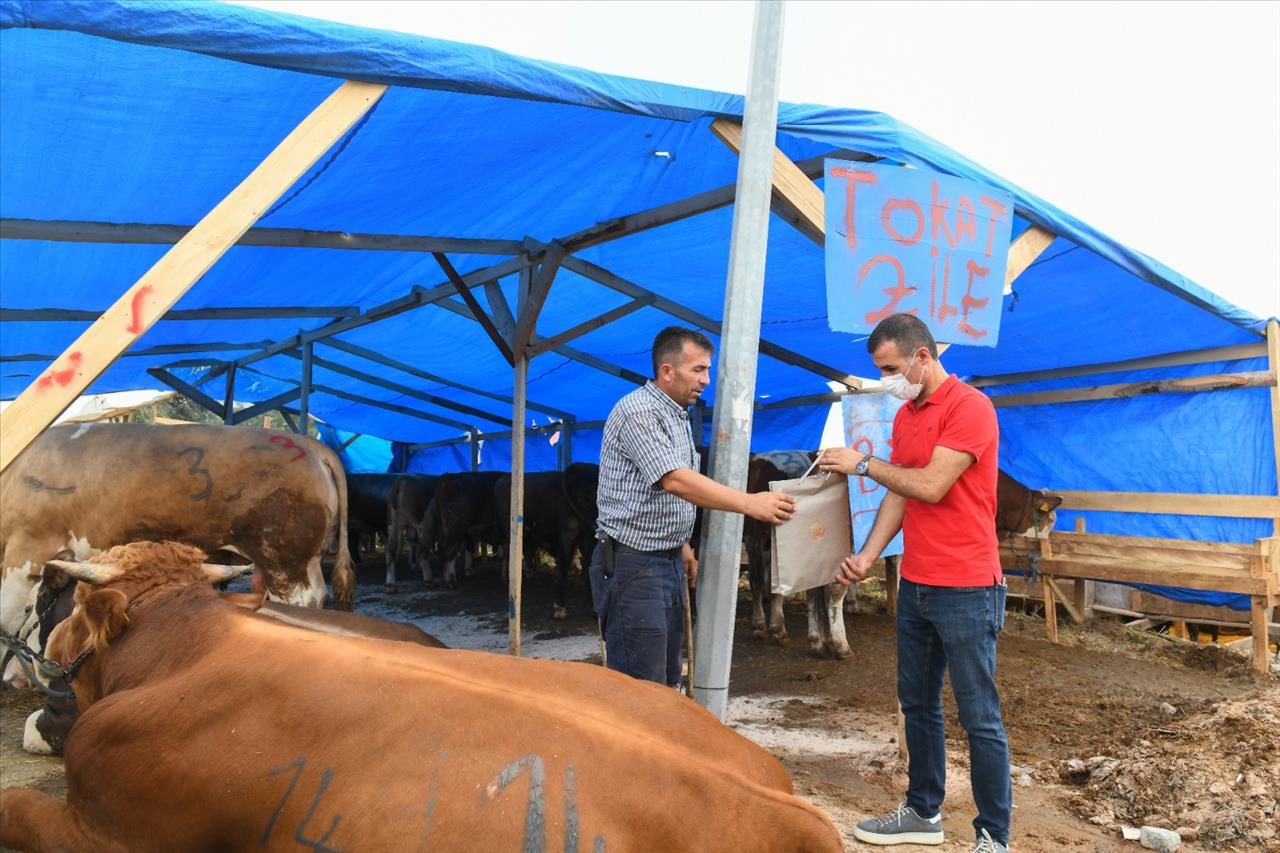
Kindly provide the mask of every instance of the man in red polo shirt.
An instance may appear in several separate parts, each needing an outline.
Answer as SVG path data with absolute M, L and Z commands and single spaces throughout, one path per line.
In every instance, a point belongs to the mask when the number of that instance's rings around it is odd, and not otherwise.
M 1011 806 L 1009 754 L 995 678 L 997 636 L 1004 623 L 1005 590 L 994 523 L 998 469 L 998 425 L 993 406 L 986 396 L 943 370 L 932 335 L 923 322 L 908 314 L 895 314 L 879 323 L 866 343 L 888 392 L 906 401 L 894 420 L 891 458 L 887 461 L 844 448 L 824 450 L 819 465 L 824 470 L 869 477 L 888 489 L 867 541 L 837 569 L 836 580 L 847 585 L 866 577 L 874 561 L 901 528 L 904 538 L 896 622 L 899 698 L 905 717 L 909 763 L 907 801 L 883 818 L 859 822 L 854 836 L 871 844 L 943 844 L 941 809 L 945 787 L 945 742 L 941 700 L 944 672 L 949 672 L 961 722 L 969 737 L 971 787 L 977 808 L 975 853 L 1007 853 Z

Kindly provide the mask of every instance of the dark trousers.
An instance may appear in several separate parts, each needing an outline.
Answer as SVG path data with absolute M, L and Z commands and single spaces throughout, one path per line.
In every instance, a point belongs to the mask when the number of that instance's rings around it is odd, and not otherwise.
M 974 821 L 975 832 L 985 828 L 996 842 L 1008 843 L 1012 799 L 1009 751 L 995 678 L 997 637 L 1004 624 L 1006 589 L 1003 585 L 955 588 L 922 585 L 903 579 L 899 585 L 896 622 L 899 700 L 904 711 L 909 758 L 907 803 L 922 817 L 939 814 L 945 791 L 945 742 L 941 696 L 945 671 L 949 672 L 961 723 L 969 738 L 971 787 L 979 815 Z
M 597 546 L 589 569 L 595 610 L 602 623 L 609 668 L 637 678 L 672 686 L 677 686 L 681 675 L 681 654 L 684 637 L 684 604 L 685 586 L 682 559 L 618 552 L 615 557 L 615 570 L 612 578 L 604 579 L 601 548 Z

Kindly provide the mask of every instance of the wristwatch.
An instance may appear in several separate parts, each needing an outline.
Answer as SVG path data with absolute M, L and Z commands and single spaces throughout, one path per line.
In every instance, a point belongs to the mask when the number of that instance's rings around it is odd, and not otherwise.
M 866 476 L 868 472 L 870 460 L 873 458 L 873 454 L 867 453 L 863 457 L 854 467 L 854 473 L 858 476 Z

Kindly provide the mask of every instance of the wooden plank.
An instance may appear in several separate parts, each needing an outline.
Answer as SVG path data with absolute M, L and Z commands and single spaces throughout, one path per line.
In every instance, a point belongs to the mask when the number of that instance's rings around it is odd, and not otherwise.
M 1089 558 L 1111 558 L 1158 562 L 1193 563 L 1198 565 L 1211 566 L 1247 573 L 1251 565 L 1258 559 L 1257 555 L 1244 555 L 1210 550 L 1166 549 L 1144 544 L 1140 538 L 1134 537 L 1138 541 L 1126 546 L 1100 544 L 1062 539 L 1050 539 L 1054 554 L 1060 556 L 1075 556 Z M 1011 552 L 1026 553 L 1014 546 Z
M 494 280 L 483 285 L 492 318 L 502 335 L 509 339 L 514 335 L 515 325 L 515 320 L 499 283 Z
M 733 204 L 736 194 L 736 182 L 653 208 L 607 220 L 558 239 L 570 253 L 691 217 Z M 881 158 L 864 153 L 841 149 L 835 149 L 825 154 L 799 161 L 795 164 L 806 177 L 813 178 L 823 175 L 825 159 L 829 157 L 858 162 L 878 162 Z M 775 212 L 791 221 L 785 212 L 775 207 Z
M 1057 599 L 1056 593 L 1057 587 L 1048 582 L 1050 578 L 1042 573 L 1044 602 L 1046 631 L 1049 642 L 1057 644 L 1059 640 L 1056 609 Z
M 1274 381 L 1270 388 L 1270 401 L 1273 447 L 1273 457 L 1278 485 L 1280 483 L 1280 388 Z M 1275 318 L 1268 320 L 1266 329 L 1269 369 L 1273 377 L 1280 376 L 1280 325 Z M 1280 537 L 1280 509 L 1273 515 L 1273 536 Z
M 1129 398 L 1159 393 L 1192 393 L 1260 387 L 1275 387 L 1275 374 L 1268 370 L 1235 374 L 1228 374 L 1105 385 L 1101 386 L 999 395 L 989 397 L 995 408 Z
M 344 83 L 292 131 L 261 164 L 179 241 L 74 342 L 44 375 L 31 384 L 0 417 L 0 471 L 6 468 L 29 443 L 193 286 L 269 207 L 383 95 L 387 86 L 350 81 Z
M 232 416 L 232 425 L 238 425 L 259 415 L 276 409 L 299 398 L 301 394 L 301 388 L 295 388 L 253 405 L 235 412 Z
M 471 435 L 464 435 L 459 437 L 424 443 L 417 443 L 409 445 L 409 452 L 427 449 L 471 443 L 473 439 Z M 537 427 L 526 427 L 524 431 L 526 437 L 530 435 L 553 433 L 564 428 L 564 424 L 560 421 Z M 502 431 L 476 432 L 474 437 L 479 440 L 500 439 L 509 439 L 514 436 L 511 430 Z M 604 419 L 574 423 L 573 428 L 578 430 L 589 429 L 602 429 L 605 423 Z
M 1137 562 L 1105 559 L 1090 559 L 1068 556 L 1055 557 L 1038 561 L 1038 569 L 1041 574 L 1060 577 L 1184 587 L 1207 590 L 1261 595 L 1269 592 L 1268 580 L 1264 578 L 1253 578 L 1242 572 L 1218 568 L 1208 568 L 1190 564 Z M 1012 556 L 1002 551 L 1002 562 L 1012 567 Z
M 1048 588 L 1052 589 L 1055 600 L 1063 606 L 1075 624 L 1083 624 L 1084 618 L 1081 609 L 1077 608 L 1068 596 L 1066 596 L 1053 578 L 1046 575 L 1042 578 Z M 1077 580 L 1074 585 L 1079 589 L 1082 582 Z
M 339 446 L 338 451 L 340 452 L 345 450 L 363 435 L 357 432 L 350 437 Z
M 721 323 L 705 315 L 687 308 L 648 289 L 627 280 L 597 265 L 571 255 L 564 260 L 564 266 L 576 273 L 634 298 L 651 298 L 654 308 L 719 336 L 723 332 Z M 812 372 L 826 379 L 837 381 L 853 389 L 861 388 L 862 380 L 846 372 L 824 364 L 762 338 L 759 343 L 759 352 L 777 360 Z
M 1252 667 L 1254 674 L 1261 677 L 1267 675 L 1269 671 L 1269 649 L 1267 619 L 1267 598 L 1263 596 L 1252 596 L 1251 601 L 1251 618 L 1250 622 Z
M 374 307 L 357 316 L 336 321 L 318 329 L 306 332 L 256 348 L 258 351 L 237 360 L 236 365 L 243 366 L 294 349 L 308 342 L 319 341 L 447 298 L 457 292 L 454 284 L 450 280 L 431 288 L 415 287 L 407 294 Z M 527 258 L 520 256 L 472 272 L 462 276 L 463 283 L 470 289 L 517 272 L 528 264 Z
M 1036 225 L 1031 225 L 1010 244 L 1008 251 L 1004 286 L 1006 290 L 1053 242 L 1055 235 L 1046 229 Z
M 522 252 L 522 242 L 514 240 L 459 238 L 257 227 L 245 232 L 234 244 L 240 246 L 406 252 L 447 252 L 471 254 L 514 255 Z M 191 231 L 191 225 L 151 224 L 0 218 L 0 239 L 34 240 L 79 243 L 165 245 L 176 244 Z
M 1195 515 L 1237 518 L 1272 518 L 1280 511 L 1280 497 L 1245 495 L 1213 495 L 1174 493 L 1143 493 L 1052 490 L 1052 494 L 1063 498 L 1062 507 L 1067 509 L 1182 515 Z
M 556 346 L 553 351 L 594 368 L 600 371 L 639 385 L 646 384 L 648 378 L 630 369 L 613 364 L 605 360 L 565 345 Z M 466 307 L 452 300 L 442 300 L 433 304 L 473 320 L 475 319 Z M 544 339 L 535 335 L 532 342 L 536 345 Z
M 163 368 L 150 368 L 147 373 L 166 385 L 177 391 L 220 418 L 224 417 L 225 410 L 223 404 L 214 400 L 202 391 L 173 375 Z
M 773 155 L 772 202 L 790 214 L 790 218 L 799 230 L 822 246 L 825 239 L 825 200 L 822 192 L 806 174 L 779 149 L 775 145 Z M 742 153 L 743 131 L 740 123 L 719 117 L 710 126 L 711 131 L 736 154 Z
M 484 312 L 475 297 L 445 255 L 437 252 L 434 257 L 471 312 L 473 317 L 483 328 L 508 363 L 513 363 L 514 351 L 511 343 L 504 338 L 488 315 Z
M 512 416 L 511 479 L 509 514 L 508 580 L 509 590 L 509 655 L 521 656 L 522 586 L 523 559 L 525 462 L 525 424 L 526 414 L 524 400 L 527 383 L 528 359 L 521 348 L 514 367 L 514 381 L 515 403 Z
M 565 246 L 553 241 L 544 251 L 542 262 L 533 276 L 525 299 L 519 309 L 517 320 L 511 343 L 512 349 L 517 352 L 524 351 L 529 345 L 533 336 L 536 323 L 557 273 L 566 256 Z
M 623 304 L 582 323 L 576 325 L 530 348 L 528 354 L 530 358 L 534 357 L 577 338 L 585 335 L 651 304 L 652 298 L 639 298 Z
M 225 375 L 225 391 L 223 407 L 223 423 L 229 425 L 234 422 L 234 406 L 235 378 L 236 370 L 233 368 L 227 371 Z
M 321 393 L 349 401 L 387 410 L 406 416 L 464 430 L 471 429 L 468 425 L 433 414 L 366 397 L 348 392 L 317 384 L 312 386 L 313 393 Z
M 138 350 L 132 350 L 122 353 L 120 357 L 151 357 L 167 355 L 231 351 L 249 351 L 258 350 L 273 343 L 269 341 L 253 341 L 251 342 L 216 342 L 189 344 L 160 345 Z M 45 354 L 14 354 L 0 357 L 0 363 L 37 362 L 48 362 L 56 360 L 61 355 Z M 169 366 L 186 366 L 179 364 L 170 364 Z
M 314 345 L 311 341 L 303 345 L 301 357 L 302 361 L 300 369 L 299 420 L 300 428 L 303 434 L 310 434 L 310 417 L 309 400 L 313 377 L 314 355 L 313 356 Z
M 359 314 L 358 306 L 334 306 L 296 307 L 231 307 L 169 310 L 157 322 L 178 321 L 290 319 L 305 318 L 341 318 Z M 0 308 L 0 323 L 9 322 L 91 322 L 99 318 L 106 310 L 89 310 L 58 308 L 23 309 L 15 308 Z
M 327 338 L 318 342 L 321 344 L 429 381 L 441 384 L 510 405 L 514 402 L 513 397 L 462 383 L 428 372 L 388 357 L 370 349 L 335 338 Z M 527 407 L 539 412 L 561 418 L 573 417 L 569 412 L 527 399 Z
M 281 408 L 280 413 L 286 425 L 293 434 L 302 434 L 300 428 L 295 420 L 287 410 Z
M 1026 372 L 973 377 L 965 382 L 974 387 L 988 387 L 1026 382 L 1141 369 L 1209 363 L 1261 357 L 1267 355 L 1266 344 L 1254 343 L 1185 351 L 1118 361 Z
M 509 423 L 506 418 L 474 407 L 459 403 L 388 380 L 376 375 L 321 358 L 313 357 L 312 364 L 317 367 L 414 398 L 430 404 L 501 424 Z M 473 425 L 462 423 L 463 429 L 472 429 Z M 296 353 L 288 353 L 292 357 L 301 357 Z M 453 424 L 461 423 L 454 420 Z
M 1103 534 L 1073 533 L 1055 530 L 1049 534 L 1056 547 L 1075 542 L 1124 547 L 1145 546 L 1154 548 L 1241 555 L 1251 557 L 1260 553 L 1260 543 L 1239 543 Z M 1011 540 L 1034 544 L 1037 540 L 1033 537 L 1013 536 Z M 1077 528 L 1082 530 L 1084 518 L 1077 517 Z M 1100 492 L 1084 494 L 1113 495 L 1118 493 Z M 1051 490 L 1055 496 L 1061 493 Z

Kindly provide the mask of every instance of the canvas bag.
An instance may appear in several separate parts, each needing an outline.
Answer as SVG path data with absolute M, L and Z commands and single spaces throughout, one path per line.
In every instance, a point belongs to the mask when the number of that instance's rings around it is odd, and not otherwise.
M 826 473 L 811 476 L 808 471 L 802 478 L 776 481 L 769 484 L 770 491 L 793 496 L 797 505 L 791 520 L 771 527 L 771 589 L 774 594 L 787 594 L 832 584 L 840 562 L 852 554 L 852 535 L 848 480 L 845 475 Z

